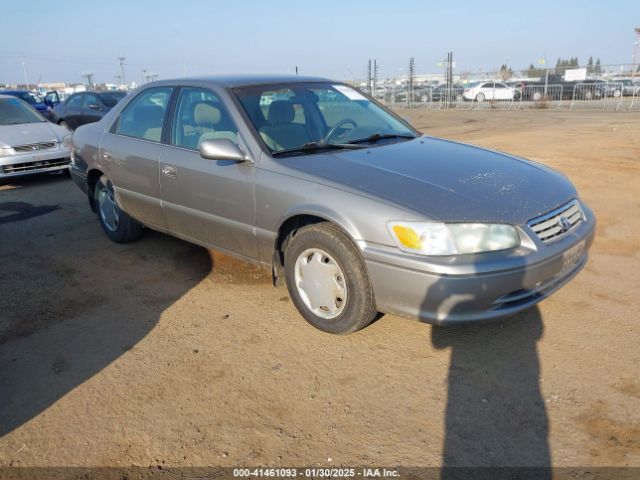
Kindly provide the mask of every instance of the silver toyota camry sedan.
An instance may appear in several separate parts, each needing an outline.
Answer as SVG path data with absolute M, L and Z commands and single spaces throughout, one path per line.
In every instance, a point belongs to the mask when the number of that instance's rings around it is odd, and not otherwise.
M 75 130 L 72 141 L 72 178 L 86 194 L 106 235 L 115 242 L 136 241 L 147 227 L 260 264 L 272 271 L 275 284 L 285 283 L 296 308 L 309 323 L 327 332 L 344 334 L 366 327 L 380 311 L 404 315 L 440 325 L 484 320 L 509 315 L 535 305 L 567 282 L 585 265 L 595 230 L 595 217 L 565 176 L 542 165 L 513 156 L 423 135 L 371 98 L 348 85 L 320 78 L 230 76 L 157 82 L 146 85 L 131 94 L 100 121 Z

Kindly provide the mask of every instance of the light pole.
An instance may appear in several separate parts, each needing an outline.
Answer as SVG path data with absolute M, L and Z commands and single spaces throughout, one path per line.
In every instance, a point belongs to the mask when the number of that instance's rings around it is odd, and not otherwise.
M 23 69 L 24 77 L 25 79 L 26 89 L 29 90 L 29 83 L 27 75 L 26 65 L 24 59 L 24 57 L 21 57 L 21 62 Z
M 126 84 L 125 72 L 124 69 L 126 57 L 118 57 L 120 69 L 121 70 L 120 74 L 122 83 L 125 84 Z

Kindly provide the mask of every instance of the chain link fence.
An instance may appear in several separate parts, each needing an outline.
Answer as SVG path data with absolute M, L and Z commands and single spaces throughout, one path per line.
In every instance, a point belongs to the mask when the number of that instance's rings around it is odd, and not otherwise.
M 410 80 L 406 77 L 398 77 L 375 82 L 375 91 L 367 87 L 371 83 L 364 82 L 357 84 L 360 88 L 391 108 L 417 108 L 437 110 L 522 110 L 530 109 L 547 110 L 596 110 L 630 112 L 640 111 L 640 72 L 636 73 L 638 66 L 624 65 L 602 65 L 596 69 L 591 67 L 581 69 L 557 68 L 514 71 L 510 69 L 502 69 L 496 72 L 455 72 L 449 75 L 445 72 L 427 75 L 416 75 Z

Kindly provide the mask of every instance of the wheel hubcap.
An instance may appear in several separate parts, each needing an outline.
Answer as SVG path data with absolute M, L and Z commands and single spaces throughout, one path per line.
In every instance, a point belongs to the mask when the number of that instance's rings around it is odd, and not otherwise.
M 326 319 L 331 319 L 340 315 L 344 309 L 347 299 L 347 288 L 345 276 L 336 261 L 329 254 L 322 250 L 314 248 L 303 251 L 296 260 L 294 269 L 296 289 L 305 304 L 314 314 Z
M 117 230 L 119 223 L 119 210 L 112 193 L 106 188 L 102 188 L 99 192 L 98 196 L 99 212 L 102 220 L 107 229 L 113 232 Z

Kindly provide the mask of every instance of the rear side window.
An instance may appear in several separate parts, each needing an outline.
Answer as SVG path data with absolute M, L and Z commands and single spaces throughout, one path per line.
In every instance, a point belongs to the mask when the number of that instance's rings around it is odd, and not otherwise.
M 146 90 L 140 94 L 121 112 L 117 122 L 116 133 L 123 135 L 141 139 L 159 142 L 161 138 L 165 114 L 172 91 L 172 87 L 159 87 Z

